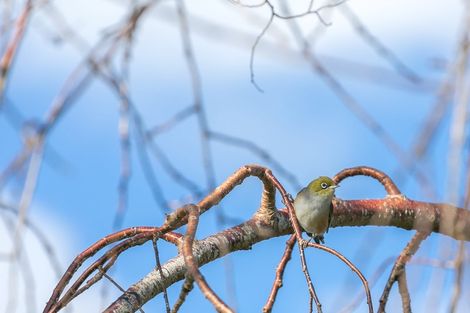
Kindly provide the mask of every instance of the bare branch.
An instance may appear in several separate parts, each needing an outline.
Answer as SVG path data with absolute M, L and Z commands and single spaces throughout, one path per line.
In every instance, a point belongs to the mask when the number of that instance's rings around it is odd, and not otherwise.
M 398 198 L 388 198 L 381 200 L 354 200 L 346 201 L 337 199 L 334 203 L 334 219 L 331 227 L 356 226 L 365 226 L 369 225 L 382 226 L 393 226 L 405 229 L 430 229 L 434 232 L 450 236 L 456 235 L 446 227 L 440 227 L 441 217 L 448 213 L 452 214 L 456 212 L 465 223 L 465 232 L 459 232 L 459 239 L 470 241 L 470 212 L 465 210 L 447 205 L 420 202 Z M 196 243 L 193 253 L 200 267 L 231 252 L 247 249 L 258 242 L 279 236 L 286 235 L 292 232 L 289 215 L 285 209 L 277 212 L 275 224 L 267 223 L 255 217 L 242 224 L 206 238 Z M 161 266 L 162 270 L 169 275 L 162 277 L 155 270 L 129 288 L 123 295 L 107 308 L 106 312 L 132 312 L 162 291 L 163 286 L 167 286 L 185 278 L 186 267 L 182 256 L 177 256 Z
M 296 239 L 295 235 L 291 235 L 289 239 L 288 239 L 286 243 L 286 247 L 283 255 L 276 269 L 276 276 L 270 293 L 266 303 L 263 308 L 263 312 L 266 313 L 271 312 L 279 290 L 283 284 L 283 277 L 285 269 L 291 257 L 293 249 Z
M 7 80 L 7 76 L 11 66 L 17 53 L 18 48 L 24 36 L 25 30 L 26 32 L 26 27 L 31 15 L 33 7 L 33 0 L 27 0 L 20 15 L 17 20 L 15 27 L 15 31 L 8 44 L 3 56 L 0 57 L 0 108 L 3 104 L 4 91 L 6 86 Z
M 407 290 L 406 283 L 406 278 L 402 278 L 400 283 L 400 276 L 404 273 L 406 264 L 410 259 L 414 255 L 418 249 L 421 242 L 429 236 L 429 232 L 417 232 L 415 235 L 398 257 L 390 274 L 389 278 L 383 291 L 382 295 L 380 299 L 380 304 L 378 312 L 385 312 L 385 308 L 388 298 L 391 289 L 395 281 L 399 280 L 400 292 L 401 296 L 402 294 L 403 309 L 408 308 L 409 310 L 406 312 L 410 312 L 410 306 L 409 294 Z

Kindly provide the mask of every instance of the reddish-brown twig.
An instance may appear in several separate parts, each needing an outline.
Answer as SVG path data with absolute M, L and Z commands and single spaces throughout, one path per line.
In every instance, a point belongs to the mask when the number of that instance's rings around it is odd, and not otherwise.
M 419 244 L 429 235 L 429 232 L 420 232 L 418 231 L 407 245 L 400 254 L 395 263 L 388 280 L 384 288 L 380 301 L 378 312 L 385 312 L 385 308 L 388 298 L 389 294 L 394 282 L 398 280 L 400 275 L 402 274 L 406 264 L 419 248 Z M 409 300 L 403 299 L 403 301 L 409 302 Z
M 369 313 L 373 313 L 373 309 L 372 300 L 368 283 L 365 277 L 364 276 L 356 266 L 340 253 L 333 249 L 320 244 L 312 243 L 313 242 L 308 242 L 308 246 L 323 250 L 337 257 L 338 258 L 348 266 L 353 272 L 357 274 L 363 284 L 368 306 Z
M 401 197 L 389 197 L 385 199 L 363 200 L 334 200 L 334 218 L 331 227 L 380 225 L 381 226 L 393 226 L 408 230 L 412 229 L 431 231 L 451 237 L 455 239 L 470 241 L 470 212 L 466 210 L 447 205 L 414 201 Z M 286 209 L 276 211 L 274 222 L 261 219 L 257 215 L 242 224 L 220 232 L 198 242 L 199 249 L 194 252 L 198 255 L 199 267 L 232 252 L 247 249 L 259 242 L 274 237 L 292 234 L 293 230 L 289 214 Z M 153 271 L 131 286 L 107 308 L 105 312 L 125 312 L 134 311 L 157 295 L 162 292 L 162 286 L 169 286 L 174 283 L 185 278 L 186 267 L 182 256 L 177 256 L 161 266 L 163 270 L 167 274 L 163 279 L 157 271 Z M 458 233 L 447 227 L 444 216 L 449 213 L 463 221 L 462 231 Z M 219 196 L 222 191 L 222 185 L 213 192 Z M 240 171 L 236 171 L 232 178 L 240 178 Z M 242 167 L 242 172 L 252 167 Z
M 370 265 L 379 254 L 383 246 L 382 243 L 386 236 L 387 232 L 379 228 L 366 229 L 360 241 L 358 238 L 354 253 L 350 258 L 353 263 L 357 265 L 360 264 L 362 271 L 367 271 Z M 348 305 L 344 305 L 344 294 L 351 294 L 351 287 L 354 283 L 355 277 L 348 275 L 342 279 L 342 287 L 337 288 L 334 303 L 337 305 L 333 307 L 338 313 L 340 312 L 345 313 L 345 311 L 352 312 L 360 303 L 364 298 L 362 290 L 356 292 L 356 296 L 351 296 L 351 298 L 355 300 L 350 301 Z M 372 290 L 376 282 L 375 275 L 368 275 L 369 288 Z M 394 259 L 393 257 L 389 263 L 393 263 Z M 341 311 L 338 309 L 341 305 L 342 307 Z
M 188 273 L 185 278 L 185 280 L 181 288 L 180 294 L 171 311 L 171 313 L 177 313 L 179 309 L 185 301 L 186 300 L 186 296 L 191 292 L 194 286 L 194 279 Z
M 377 268 L 369 280 L 368 279 L 369 284 L 369 288 L 372 289 L 378 281 L 381 276 L 386 270 L 387 267 L 394 262 L 395 257 L 389 257 L 382 261 L 382 262 Z M 353 312 L 360 304 L 364 298 L 364 293 L 363 295 L 362 291 L 357 293 L 357 294 L 354 298 L 349 304 L 339 311 L 340 313 L 344 313 Z
M 56 286 L 43 312 L 48 312 L 53 311 L 52 308 L 55 308 L 59 302 L 59 298 L 63 292 L 65 288 L 79 268 L 85 261 L 107 246 L 121 240 L 134 237 L 139 234 L 158 233 L 158 232 L 163 233 L 169 229 L 167 229 L 152 227 L 132 227 L 109 235 L 101 239 L 79 254 L 70 265 Z M 81 284 L 93 271 L 104 263 L 109 259 L 109 255 L 105 255 L 87 270 L 84 273 L 81 279 L 79 278 L 77 283 L 76 281 L 72 289 L 71 286 L 72 292 L 68 293 L 67 298 L 73 297 L 74 294 Z
M 277 189 L 280 193 L 283 201 L 286 206 L 289 215 L 289 219 L 292 225 L 295 234 L 299 249 L 300 259 L 301 257 L 302 270 L 305 276 L 310 296 L 310 313 L 312 310 L 312 298 L 314 302 L 315 301 L 317 312 L 322 313 L 321 304 L 317 295 L 309 273 L 305 256 L 304 249 L 304 245 L 306 241 L 302 237 L 302 231 L 299 223 L 296 216 L 291 195 L 287 193 L 283 186 L 271 172 L 268 172 L 267 175 Z
M 381 183 L 384 187 L 388 195 L 391 196 L 401 195 L 401 192 L 389 176 L 382 172 L 374 168 L 365 166 L 356 167 L 345 169 L 338 173 L 333 177 L 333 181 L 338 184 L 343 180 L 349 177 L 361 175 L 371 177 L 375 179 Z
M 425 258 L 415 257 L 407 262 L 408 265 L 427 266 L 443 269 L 450 270 L 455 268 L 455 260 L 449 260 L 431 259 Z M 380 277 L 386 270 L 389 265 L 393 264 L 396 258 L 394 257 L 389 257 L 384 259 L 380 265 L 376 269 L 369 280 L 369 284 L 371 289 L 373 288 L 378 281 Z M 364 298 L 363 293 L 358 293 L 353 301 L 342 309 L 340 312 L 345 313 L 349 312 L 353 312 Z
M 33 0 L 27 0 L 16 22 L 15 31 L 3 55 L 0 59 L 0 107 L 3 103 L 3 99 L 7 76 L 10 68 L 12 64 L 19 46 L 24 36 L 26 30 L 26 26 L 30 18 L 33 7 Z
M 288 239 L 286 243 L 286 247 L 283 255 L 276 269 L 276 273 L 275 280 L 265 306 L 263 308 L 263 312 L 266 313 L 271 312 L 279 290 L 283 284 L 283 277 L 285 269 L 291 257 L 294 245 L 295 245 L 296 239 L 295 235 L 291 235 L 289 239 Z
M 252 175 L 258 177 L 262 181 L 264 186 L 261 201 L 260 208 L 257 214 L 258 217 L 268 220 L 273 216 L 275 203 L 274 192 L 274 187 L 269 178 L 270 171 L 263 167 L 255 165 L 248 165 L 238 170 L 208 196 L 201 201 L 198 206 L 185 206 L 177 210 L 167 218 L 165 225 L 172 227 L 177 227 L 188 220 L 188 237 L 190 234 L 194 239 L 194 234 L 189 233 L 190 229 L 195 232 L 197 225 L 190 227 L 190 221 L 191 217 L 188 213 L 197 211 L 197 216 L 216 204 L 229 192 L 237 185 L 241 183 L 245 178 Z M 206 297 L 213 303 L 215 307 L 221 310 L 231 310 L 210 288 L 205 281 L 202 275 L 196 273 L 197 277 L 192 276 L 187 278 L 183 286 L 178 300 L 174 307 L 173 311 L 177 311 L 183 302 L 187 293 L 192 289 L 192 279 L 196 280 Z M 193 238 L 190 240 L 191 246 Z
M 204 295 L 214 306 L 214 307 L 218 312 L 229 313 L 233 312 L 233 310 L 212 290 L 199 270 L 198 261 L 194 258 L 193 251 L 193 243 L 199 219 L 199 208 L 194 205 L 188 205 L 184 207 L 188 214 L 188 218 L 187 231 L 183 241 L 182 251 L 187 269 L 188 272 L 196 282 Z
M 64 295 L 51 307 L 50 312 L 55 312 L 66 305 L 76 297 L 88 289 L 103 277 L 102 273 L 108 271 L 114 264 L 121 253 L 132 247 L 143 244 L 159 236 L 169 242 L 171 242 L 181 236 L 179 234 L 171 233 L 167 233 L 163 234 L 159 232 L 163 228 L 141 227 L 142 231 L 116 245 L 106 252 L 97 260 L 87 268 L 83 272 L 74 282 Z M 89 278 L 95 271 L 99 271 L 93 277 Z M 84 285 L 85 280 L 87 280 Z
M 348 177 L 360 175 L 372 177 L 381 183 L 384 187 L 389 197 L 390 196 L 397 196 L 402 195 L 400 191 L 393 181 L 391 180 L 389 176 L 382 172 L 376 169 L 369 167 L 361 166 L 343 170 L 334 176 L 333 180 L 338 184 L 343 180 Z M 410 307 L 404 303 L 410 303 L 409 296 L 406 286 L 406 278 L 402 277 L 399 281 L 401 286 L 400 288 L 402 296 L 403 303 L 403 307 Z M 394 282 L 395 280 L 398 278 L 394 278 Z
M 26 211 L 35 188 L 34 187 L 37 175 L 39 171 L 40 165 L 36 160 L 40 160 L 42 149 L 46 140 L 46 136 L 73 101 L 77 95 L 90 80 L 91 74 L 88 72 L 84 73 L 83 69 L 99 50 L 110 41 L 103 39 L 96 46 L 85 59 L 70 76 L 66 81 L 60 93 L 53 103 L 49 112 L 44 122 L 34 129 L 33 146 L 29 148 L 30 143 L 28 140 L 25 144 L 26 148 L 32 151 L 31 163 L 28 172 L 31 173 L 26 180 L 23 195 L 20 201 L 19 218 L 19 227 L 25 218 Z M 106 51 L 100 61 L 104 63 L 108 62 L 110 57 L 115 51 L 118 43 L 129 28 L 126 23 L 123 31 L 118 33 L 111 41 L 110 47 Z M 134 25 L 136 20 L 145 9 L 142 10 L 133 15 L 129 24 Z M 16 245 L 14 249 L 18 249 L 20 245 Z
M 296 219 L 290 196 L 269 169 L 255 165 L 247 165 L 238 170 L 196 206 L 183 207 L 170 214 L 161 228 L 145 227 L 131 229 L 111 235 L 98 242 L 84 252 L 74 261 L 54 292 L 55 302 L 72 277 L 82 263 L 104 247 L 111 243 L 125 239 L 107 252 L 83 273 L 71 288 L 71 295 L 81 292 L 102 277 L 101 272 L 92 277 L 87 284 L 78 289 L 74 287 L 82 284 L 84 277 L 89 277 L 96 269 L 103 268 L 108 269 L 116 260 L 119 253 L 123 250 L 188 223 L 188 234 L 185 240 L 187 257 L 194 253 L 191 265 L 184 266 L 187 260 L 183 260 L 183 267 L 175 259 L 162 266 L 160 272 L 179 271 L 175 276 L 158 274 L 168 284 L 184 278 L 184 272 L 194 265 L 198 267 L 228 252 L 248 248 L 254 243 L 275 236 L 283 235 L 293 230 L 295 240 L 302 240 L 299 253 L 303 254 L 304 247 L 311 246 L 333 253 L 332 249 L 322 246 L 318 247 L 313 244 L 307 244 L 301 237 L 300 227 Z M 440 232 L 461 239 L 470 240 L 470 212 L 446 205 L 419 202 L 394 196 L 376 200 L 356 200 L 346 201 L 337 199 L 333 202 L 334 216 L 332 227 L 352 225 L 392 225 L 404 228 Z M 264 188 L 260 208 L 252 219 L 238 226 L 215 235 L 220 246 L 215 247 L 212 243 L 214 239 L 203 240 L 192 249 L 199 214 L 203 213 L 219 202 L 248 176 L 256 176 L 263 182 Z M 164 290 L 154 291 L 142 298 L 143 294 L 137 293 L 140 284 L 135 284 L 129 294 L 126 290 L 125 301 L 132 301 L 124 306 L 119 299 L 109 307 L 107 311 L 131 306 L 135 311 L 149 299 L 148 297 Z M 362 172 L 367 173 L 380 180 L 390 194 L 400 194 L 381 172 L 363 168 Z M 199 284 L 209 298 L 223 311 L 224 306 L 204 281 L 200 280 Z M 287 207 L 286 212 L 274 210 L 274 193 L 276 188 L 279 191 Z M 457 232 L 448 225 L 448 214 L 463 221 Z M 303 267 L 309 287 L 313 287 L 304 262 Z M 361 171 L 357 169 L 344 172 L 338 177 L 350 175 Z M 177 244 L 179 236 L 172 235 L 168 240 Z M 338 254 L 334 254 L 350 266 L 350 262 Z M 412 245 L 409 245 L 409 250 L 418 249 Z M 217 248 L 218 252 L 208 251 L 213 248 Z M 314 298 L 309 288 L 311 302 Z
M 158 238 L 155 235 L 152 240 L 154 252 L 155 253 L 156 267 L 158 270 L 161 276 L 164 277 L 163 271 L 162 271 L 160 259 L 158 250 L 157 241 Z M 163 289 L 163 291 L 165 303 L 166 312 L 169 313 L 170 313 L 170 306 L 167 291 L 165 286 Z
M 398 283 L 399 293 L 401 297 L 402 301 L 402 309 L 403 313 L 411 313 L 411 300 L 407 284 L 406 273 L 406 268 L 403 268 L 403 272 L 399 275 L 397 279 Z
M 202 82 L 200 73 L 198 63 L 193 50 L 193 46 L 191 36 L 191 31 L 187 15 L 187 11 L 184 0 L 178 0 L 176 3 L 176 10 L 183 51 L 191 82 L 191 86 L 193 98 L 193 104 L 199 128 L 200 140 L 204 170 L 207 182 L 206 186 L 208 191 L 216 188 L 216 179 L 215 168 L 210 140 L 208 135 L 210 130 L 204 103 Z M 236 299 L 233 274 L 233 269 L 230 271 L 229 260 L 225 260 L 224 264 L 226 280 L 226 288 L 234 300 Z M 223 226 L 228 219 L 224 213 L 223 208 L 219 207 L 215 212 L 216 222 L 219 226 Z
M 99 270 L 103 277 L 104 277 L 109 281 L 119 290 L 123 292 L 124 291 L 126 291 L 110 276 L 109 276 L 103 268 L 99 268 Z M 138 310 L 142 313 L 144 313 L 145 312 L 141 309 Z

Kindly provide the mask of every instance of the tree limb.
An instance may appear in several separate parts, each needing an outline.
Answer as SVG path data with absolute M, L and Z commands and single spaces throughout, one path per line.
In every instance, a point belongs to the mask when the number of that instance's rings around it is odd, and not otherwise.
M 358 226 L 374 225 L 379 226 L 393 226 L 408 230 L 428 231 L 443 234 L 459 240 L 470 241 L 470 212 L 447 204 L 441 204 L 422 202 L 410 200 L 402 196 L 390 196 L 384 199 L 358 200 L 334 200 L 334 213 L 331 227 Z M 293 233 L 286 210 L 279 210 L 270 220 L 256 215 L 246 222 L 194 243 L 194 256 L 200 266 L 210 262 L 234 251 L 250 249 L 252 245 L 264 240 Z M 106 312 L 134 312 L 168 286 L 180 280 L 184 279 L 186 271 L 185 262 L 181 254 L 162 265 L 163 279 L 158 271 L 154 270 L 132 286 L 104 311 Z

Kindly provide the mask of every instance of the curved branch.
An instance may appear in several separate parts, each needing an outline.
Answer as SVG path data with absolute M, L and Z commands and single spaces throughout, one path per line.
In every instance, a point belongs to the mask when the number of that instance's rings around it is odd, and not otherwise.
M 374 225 L 379 226 L 393 226 L 408 230 L 412 229 L 439 233 L 460 240 L 470 241 L 470 211 L 445 204 L 439 204 L 415 201 L 400 197 L 390 197 L 385 199 L 369 200 L 344 200 L 336 199 L 333 204 L 334 208 L 334 219 L 331 227 L 358 226 Z M 211 236 L 195 243 L 193 252 L 195 260 L 201 266 L 221 257 L 228 253 L 240 250 L 250 249 L 252 245 L 264 240 L 293 233 L 287 210 L 276 211 L 275 223 L 270 223 L 256 216 L 244 223 Z M 107 312 L 133 312 L 162 291 L 164 286 L 169 286 L 185 277 L 186 268 L 183 256 L 179 255 L 161 266 L 166 275 L 162 278 L 158 271 L 154 270 L 141 280 L 132 286 L 104 311 Z M 452 227 L 456 221 L 460 221 L 458 229 Z
M 388 175 L 374 168 L 365 166 L 356 167 L 345 169 L 340 172 L 333 177 L 333 181 L 337 184 L 346 178 L 354 176 L 359 176 L 359 175 L 372 177 L 381 183 L 384 187 L 386 191 L 389 196 L 400 195 L 401 193 L 398 188 Z
M 398 281 L 400 294 L 402 295 L 403 308 L 403 312 L 410 312 L 410 300 L 409 293 L 406 287 L 406 278 L 405 265 L 417 251 L 421 242 L 428 237 L 429 233 L 427 232 L 417 232 L 412 239 L 408 244 L 403 250 L 395 262 L 380 299 L 380 305 L 378 311 L 380 313 L 385 312 L 385 307 L 388 300 L 388 296 L 395 281 Z
M 194 256 L 192 250 L 194 243 L 194 239 L 199 219 L 199 208 L 193 204 L 186 206 L 188 213 L 188 219 L 187 232 L 184 238 L 183 243 L 182 251 L 187 270 L 192 278 L 196 281 L 205 297 L 212 303 L 217 312 L 229 313 L 234 312 L 211 288 L 199 270 L 198 263 L 194 260 Z
M 306 241 L 302 237 L 302 231 L 293 206 L 293 200 L 291 195 L 287 193 L 285 189 L 282 185 L 277 179 L 271 172 L 267 172 L 268 177 L 281 194 L 283 202 L 286 206 L 290 221 L 293 227 L 294 232 L 298 245 L 302 269 L 304 273 L 306 280 L 310 298 L 309 300 L 310 312 L 313 312 L 312 306 L 314 300 L 315 302 L 318 313 L 322 313 L 321 304 L 312 281 L 308 270 L 307 265 L 305 254 L 305 245 Z

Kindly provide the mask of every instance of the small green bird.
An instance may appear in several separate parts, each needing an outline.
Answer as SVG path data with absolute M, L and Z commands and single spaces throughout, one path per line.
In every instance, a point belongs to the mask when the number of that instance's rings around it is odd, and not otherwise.
M 310 182 L 307 187 L 303 188 L 297 195 L 294 201 L 295 212 L 298 220 L 301 226 L 307 233 L 317 244 L 324 243 L 324 238 L 323 234 L 328 231 L 330 225 L 332 213 L 332 200 L 334 196 L 335 190 L 339 186 L 335 184 L 331 178 L 325 176 L 321 176 Z

